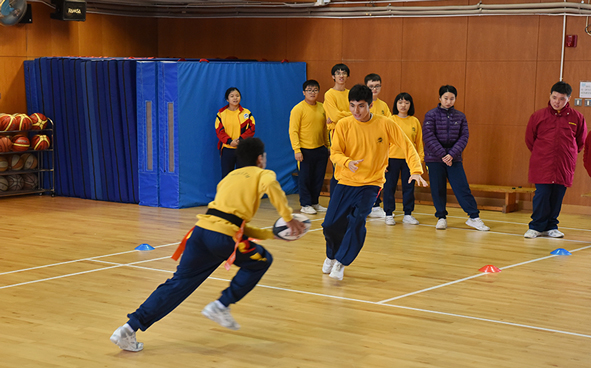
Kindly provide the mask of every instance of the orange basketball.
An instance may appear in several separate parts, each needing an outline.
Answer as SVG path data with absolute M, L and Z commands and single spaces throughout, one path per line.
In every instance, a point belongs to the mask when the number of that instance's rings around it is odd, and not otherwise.
M 11 115 L 6 114 L 1 116 L 0 117 L 0 131 L 5 131 L 12 130 L 8 128 L 11 127 L 14 120 L 14 117 Z
M 27 174 L 23 174 L 21 175 L 23 180 L 23 189 L 36 189 L 38 185 L 38 178 L 37 174 L 29 173 Z
M 11 191 L 15 191 L 22 190 L 24 185 L 23 178 L 19 175 L 8 175 L 6 177 L 8 184 L 8 190 Z
M 29 153 L 25 153 L 20 156 L 24 163 L 23 166 L 24 171 L 25 170 L 29 170 L 36 169 L 38 164 L 38 160 L 36 156 L 36 154 Z
M 9 156 L 9 162 L 11 169 L 12 170 L 16 171 L 21 170 L 24 166 L 24 160 L 22 160 L 21 155 L 15 154 Z
M 12 147 L 13 151 L 25 151 L 29 149 L 30 145 L 29 139 L 27 137 L 23 136 L 18 136 L 20 137 L 13 138 L 13 145 Z
M 10 152 L 12 148 L 12 143 L 9 137 L 0 137 L 0 152 Z
M 8 168 L 8 161 L 6 157 L 7 156 L 0 156 L 0 172 L 6 171 Z
M 30 116 L 30 120 L 31 118 L 32 125 L 31 129 L 35 130 L 39 130 L 44 129 L 47 125 L 47 117 L 40 113 L 35 113 L 31 115 Z
M 14 130 L 25 131 L 31 130 L 32 126 L 32 121 L 30 117 L 28 115 L 24 114 L 17 114 L 14 119 L 17 129 Z
M 20 129 L 18 129 L 20 125 L 20 117 L 17 122 L 16 114 L 10 116 L 10 120 L 8 122 L 6 126 L 6 131 L 17 131 Z
M 45 135 L 38 134 L 38 135 L 33 136 L 30 143 L 31 143 L 31 147 L 35 150 L 44 150 L 49 148 L 50 146 L 49 136 Z

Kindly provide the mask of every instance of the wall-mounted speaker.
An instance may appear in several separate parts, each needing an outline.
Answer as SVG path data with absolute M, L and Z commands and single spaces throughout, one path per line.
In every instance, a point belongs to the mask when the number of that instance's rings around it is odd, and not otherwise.
M 52 0 L 52 2 L 55 6 L 55 12 L 51 14 L 51 18 L 60 20 L 75 21 L 86 21 L 86 0 Z

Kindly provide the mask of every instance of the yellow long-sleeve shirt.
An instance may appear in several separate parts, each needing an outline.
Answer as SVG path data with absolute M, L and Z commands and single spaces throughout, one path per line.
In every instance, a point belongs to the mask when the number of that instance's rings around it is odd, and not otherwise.
M 343 91 L 338 91 L 332 88 L 325 92 L 324 99 L 324 108 L 326 113 L 326 117 L 333 121 L 329 124 L 327 126 L 329 130 L 333 130 L 337 122 L 343 118 L 352 115 L 349 109 L 349 105 L 348 96 L 349 92 L 348 88 Z
M 385 173 L 388 163 L 389 148 L 391 144 L 406 148 L 406 158 L 411 174 L 423 174 L 420 158 L 412 143 L 400 128 L 390 118 L 373 115 L 368 122 L 360 122 L 352 116 L 340 120 L 334 131 L 330 158 L 335 165 L 335 177 L 339 184 L 354 186 L 376 185 L 381 187 L 385 181 Z M 362 160 L 357 166 L 358 170 L 354 173 L 347 167 L 351 160 Z
M 262 169 L 256 166 L 248 166 L 231 171 L 218 185 L 216 195 L 213 201 L 208 204 L 208 208 L 213 208 L 223 212 L 235 215 L 246 221 L 244 235 L 259 239 L 270 239 L 274 237 L 272 230 L 258 228 L 248 225 L 258 210 L 262 194 L 267 194 L 272 204 L 277 210 L 281 217 L 286 221 L 292 221 L 292 209 L 289 205 L 286 197 L 273 171 Z M 236 225 L 216 216 L 208 215 L 198 215 L 196 226 L 230 236 L 234 236 L 239 229 Z
M 373 113 L 375 115 L 379 115 L 387 117 L 391 117 L 392 115 L 390 110 L 388 106 L 385 102 L 378 98 L 377 100 L 373 101 L 373 105 L 369 112 Z
M 299 103 L 291 110 L 289 128 L 289 134 L 292 147 L 295 153 L 301 152 L 301 148 L 308 149 L 314 149 L 323 146 L 329 147 L 328 138 L 328 131 L 326 127 L 326 117 L 322 102 L 318 102 L 314 105 L 310 105 L 304 100 Z
M 421 162 L 424 161 L 424 149 L 422 137 L 422 129 L 421 124 L 417 118 L 413 116 L 409 116 L 402 118 L 396 115 L 392 115 L 390 118 L 400 127 L 407 136 L 414 146 L 420 156 Z M 401 159 L 405 158 L 405 154 L 404 150 L 400 147 L 394 145 L 390 147 L 389 158 L 397 158 Z

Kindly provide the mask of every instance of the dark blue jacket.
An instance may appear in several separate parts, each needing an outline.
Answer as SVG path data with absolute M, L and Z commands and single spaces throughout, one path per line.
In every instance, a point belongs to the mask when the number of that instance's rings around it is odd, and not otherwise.
M 467 144 L 469 136 L 467 121 L 464 114 L 453 107 L 444 110 L 439 103 L 438 107 L 427 112 L 423 124 L 423 138 L 425 158 L 425 162 L 442 162 L 442 158 L 449 153 L 452 157 L 454 162 L 462 162 L 462 152 L 465 148 Z

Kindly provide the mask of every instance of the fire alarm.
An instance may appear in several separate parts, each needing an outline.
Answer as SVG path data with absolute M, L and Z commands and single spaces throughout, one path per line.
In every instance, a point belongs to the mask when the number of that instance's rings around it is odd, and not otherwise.
M 568 47 L 575 47 L 577 46 L 577 42 L 578 36 L 576 35 L 566 35 L 565 40 L 565 46 Z

